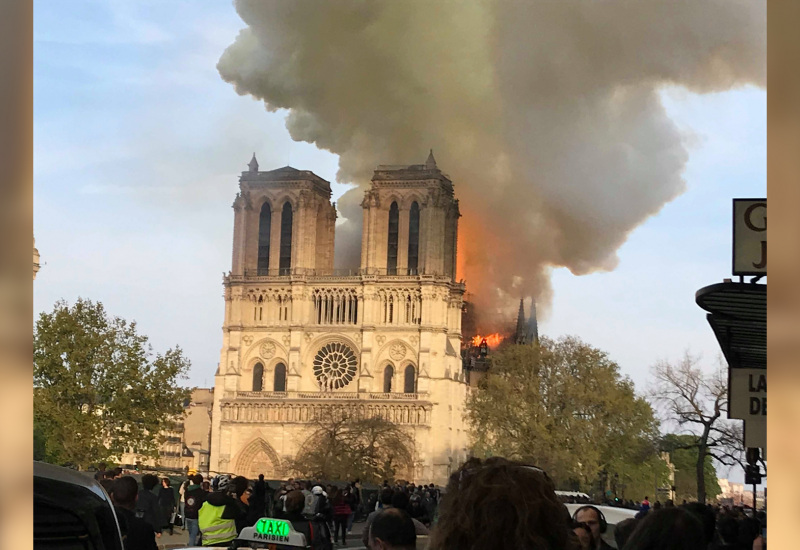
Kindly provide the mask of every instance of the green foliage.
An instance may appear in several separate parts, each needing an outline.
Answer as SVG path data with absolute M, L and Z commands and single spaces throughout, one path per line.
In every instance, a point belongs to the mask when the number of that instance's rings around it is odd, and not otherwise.
M 682 435 L 668 434 L 662 439 L 662 448 L 670 453 L 671 461 L 675 467 L 676 500 L 697 500 L 697 487 L 698 437 L 686 434 Z M 711 456 L 706 454 L 703 466 L 706 496 L 709 499 L 713 499 L 721 493 L 716 470 Z
M 499 455 L 531 462 L 545 469 L 558 484 L 587 489 L 598 488 L 598 480 L 602 470 L 611 476 L 627 471 L 637 472 L 635 466 L 645 464 L 657 455 L 653 444 L 658 434 L 658 425 L 651 407 L 644 399 L 636 396 L 632 382 L 620 376 L 618 366 L 605 353 L 573 337 L 565 337 L 555 341 L 543 337 L 538 344 L 508 346 L 491 355 L 491 368 L 478 389 L 469 395 L 465 414 L 473 429 L 473 453 L 478 456 Z
M 654 455 L 640 463 L 633 463 L 621 465 L 619 473 L 619 484 L 624 485 L 624 488 L 618 488 L 618 496 L 640 502 L 645 496 L 649 496 L 656 500 L 656 487 L 666 487 L 670 486 L 669 477 L 669 468 L 666 462 L 659 456 Z
M 146 456 L 155 456 L 162 439 L 161 432 L 183 413 L 183 403 L 191 391 L 177 386 L 178 379 L 185 379 L 190 364 L 178 346 L 162 354 L 154 354 L 146 336 L 138 334 L 136 324 L 107 314 L 102 304 L 80 299 L 72 306 L 59 301 L 51 313 L 41 313 L 34 330 L 34 432 L 40 454 L 45 460 L 85 467 L 97 461 L 120 455 L 130 449 Z
M 379 417 L 361 418 L 344 413 L 317 418 L 316 425 L 288 468 L 301 477 L 324 480 L 350 480 L 358 478 L 365 482 L 380 483 L 384 480 L 394 480 L 398 474 L 409 471 L 412 466 L 413 454 L 413 439 L 400 426 Z

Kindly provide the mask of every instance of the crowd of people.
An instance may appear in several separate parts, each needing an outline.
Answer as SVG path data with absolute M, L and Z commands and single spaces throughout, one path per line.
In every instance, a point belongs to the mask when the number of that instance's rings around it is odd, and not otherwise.
M 379 490 L 368 497 L 359 480 L 337 485 L 290 479 L 274 491 L 261 474 L 257 481 L 223 474 L 208 480 L 196 473 L 179 486 L 177 500 L 169 479 L 148 474 L 141 477 L 141 490 L 134 478 L 114 471 L 102 474 L 101 481 L 116 507 L 127 550 L 157 548 L 156 539 L 166 530 L 173 531 L 176 516 L 181 518 L 190 546 L 229 546 L 244 527 L 253 526 L 262 516 L 289 520 L 296 531 L 303 533 L 310 548 L 330 550 L 336 545 L 344 546 L 356 520 L 365 520 L 360 541 L 371 550 L 415 550 L 418 536 L 426 536 L 429 550 L 527 549 L 556 550 L 605 550 L 613 548 L 605 539 L 613 540 L 618 549 L 629 550 L 764 550 L 766 514 L 747 515 L 743 509 L 693 503 L 653 505 L 645 498 L 635 516 L 615 524 L 612 534 L 599 506 L 582 501 L 571 515 L 546 472 L 536 467 L 496 457 L 484 460 L 471 459 L 452 475 L 444 492 L 431 485 L 385 482 Z M 158 494 L 153 490 L 160 483 Z

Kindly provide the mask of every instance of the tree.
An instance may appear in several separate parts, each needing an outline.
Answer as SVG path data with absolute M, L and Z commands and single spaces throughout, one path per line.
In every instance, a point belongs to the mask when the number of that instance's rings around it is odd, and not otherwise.
M 327 414 L 316 419 L 312 430 L 289 466 L 290 470 L 301 476 L 323 480 L 348 480 L 358 478 L 364 481 L 378 483 L 384 480 L 393 480 L 397 474 L 411 470 L 413 457 L 413 439 L 398 425 L 379 417 L 363 418 L 340 410 L 333 414 Z
M 541 338 L 538 344 L 506 346 L 490 356 L 491 365 L 487 374 L 467 399 L 466 417 L 472 427 L 473 453 L 479 456 L 493 454 L 531 462 L 545 469 L 560 487 L 596 487 L 605 491 L 608 479 L 627 470 L 629 466 L 642 464 L 656 456 L 655 442 L 658 435 L 658 424 L 650 405 L 635 394 L 632 382 L 620 376 L 618 366 L 605 353 L 573 337 L 564 337 L 558 340 Z
M 177 385 L 178 379 L 185 379 L 190 364 L 178 346 L 155 356 L 146 336 L 138 334 L 136 323 L 109 316 L 101 303 L 80 299 L 72 306 L 60 300 L 51 313 L 42 313 L 37 321 L 34 332 L 34 411 L 37 451 L 45 460 L 84 468 L 95 462 L 118 456 L 130 449 L 145 456 L 156 456 L 162 435 L 183 412 L 183 403 L 191 391 Z
M 728 405 L 727 373 L 721 363 L 713 373 L 706 375 L 697 365 L 697 359 L 686 353 L 683 359 L 675 365 L 663 361 L 656 364 L 652 370 L 654 382 L 651 392 L 654 401 L 663 407 L 665 420 L 675 423 L 683 435 L 694 436 L 683 440 L 675 448 L 696 450 L 694 467 L 698 502 L 705 502 L 707 497 L 706 476 L 706 461 L 708 456 L 725 465 L 741 464 L 743 445 L 742 427 L 726 420 Z
M 671 461 L 675 468 L 676 500 L 695 499 L 697 495 L 697 487 L 696 466 L 698 458 L 698 452 L 696 444 L 697 436 L 691 435 L 684 435 L 666 434 L 661 442 L 661 448 L 670 453 Z M 706 455 L 703 466 L 704 472 L 704 481 L 707 499 L 713 499 L 722 492 L 719 485 L 716 470 L 710 455 Z

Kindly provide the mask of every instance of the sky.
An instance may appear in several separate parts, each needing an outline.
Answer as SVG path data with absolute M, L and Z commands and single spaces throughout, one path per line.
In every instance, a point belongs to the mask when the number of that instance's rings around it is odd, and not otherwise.
M 293 141 L 285 127 L 286 111 L 268 112 L 260 101 L 239 94 L 218 75 L 217 61 L 245 25 L 230 3 L 203 1 L 38 0 L 34 16 L 34 232 L 42 264 L 34 285 L 34 314 L 51 310 L 58 299 L 72 303 L 79 297 L 102 301 L 110 313 L 136 322 L 158 352 L 179 344 L 193 364 L 186 384 L 210 388 L 219 358 L 223 317 L 222 274 L 230 269 L 233 216 L 231 205 L 238 188 L 238 177 L 255 151 L 262 171 L 288 165 L 313 171 L 332 183 L 333 201 L 352 186 L 336 181 L 339 157 L 307 143 Z M 619 264 L 613 271 L 577 276 L 562 268 L 552 271 L 553 305 L 539 321 L 540 334 L 555 337 L 570 334 L 608 352 L 641 393 L 647 389 L 651 366 L 659 360 L 678 361 L 689 350 L 709 370 L 716 366 L 720 349 L 694 297 L 696 290 L 731 276 L 731 198 L 766 196 L 766 92 L 748 85 L 731 91 L 699 95 L 680 88 L 662 88 L 660 96 L 668 115 L 685 136 L 689 157 L 684 174 L 687 190 L 632 232 L 618 252 Z M 376 163 L 392 163 L 396 159 L 376 159 Z M 420 163 L 428 153 L 420 150 Z

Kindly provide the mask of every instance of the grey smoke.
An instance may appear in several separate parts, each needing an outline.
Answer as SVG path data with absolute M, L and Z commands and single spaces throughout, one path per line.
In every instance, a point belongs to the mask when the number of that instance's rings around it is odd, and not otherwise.
M 512 310 L 521 295 L 536 295 L 541 314 L 550 299 L 549 273 L 553 267 L 564 266 L 576 274 L 615 269 L 618 250 L 632 230 L 685 190 L 682 173 L 688 157 L 682 133 L 666 115 L 657 92 L 665 86 L 680 86 L 697 93 L 721 91 L 749 84 L 766 85 L 766 10 L 763 2 L 727 0 L 600 0 L 431 2 L 418 0 L 354 2 L 259 0 L 236 0 L 235 8 L 247 26 L 218 61 L 219 74 L 241 94 L 261 98 L 269 110 L 288 109 L 287 127 L 293 139 L 310 142 L 341 156 L 337 180 L 357 184 L 337 202 L 345 223 L 337 227 L 337 266 L 359 265 L 362 193 L 377 163 L 421 163 L 432 146 L 440 167 L 452 176 L 463 212 L 459 242 L 460 272 L 479 304 L 506 298 Z

